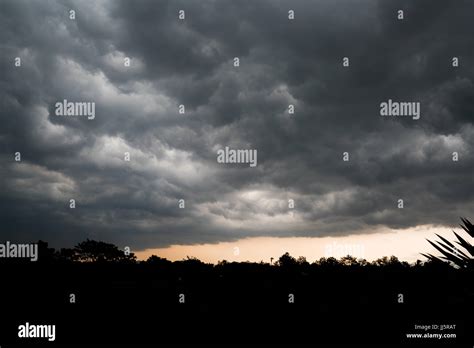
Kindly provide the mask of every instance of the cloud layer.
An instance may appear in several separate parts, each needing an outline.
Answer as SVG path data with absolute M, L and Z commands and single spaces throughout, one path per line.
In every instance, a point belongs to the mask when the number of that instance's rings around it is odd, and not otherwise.
M 250 236 L 328 236 L 367 232 L 376 227 L 405 228 L 428 224 L 447 226 L 457 223 L 458 216 L 473 216 L 474 208 L 474 98 L 473 1 L 416 1 L 230 1 L 47 1 L 43 2 L 3 0 L 0 5 L 1 125 L 0 130 L 0 239 L 48 241 L 54 245 L 67 246 L 89 237 L 139 248 L 224 241 Z M 421 102 L 421 119 L 380 117 L 379 104 L 389 99 Z M 96 102 L 96 119 L 55 116 L 55 103 L 62 100 Z M 217 150 L 226 147 L 258 150 L 258 166 L 216 163 Z M 342 67 L 343 56 L 350 58 L 350 67 Z M 404 10 L 404 20 L 397 20 L 397 10 Z M 178 20 L 178 10 L 185 10 L 185 20 Z M 288 20 L 288 10 L 295 10 L 295 20 Z M 452 57 L 459 57 L 459 67 L 452 67 Z M 288 115 L 288 105 L 295 105 L 295 115 Z M 459 152 L 459 162 L 452 162 L 452 152 Z M 69 199 L 76 199 L 76 209 L 69 209 Z M 404 209 L 397 209 L 397 199 L 404 199 Z M 342 161 L 342 152 L 349 152 L 350 161 Z M 185 209 L 178 208 L 178 199 L 185 199 Z M 15 152 L 21 152 L 22 162 L 15 162 Z M 177 112 L 181 103 L 187 109 L 184 115 Z M 288 209 L 288 199 L 295 201 L 295 209 Z M 130 152 L 131 162 L 124 161 L 124 152 Z M 15 57 L 21 57 L 21 67 L 15 67 Z M 234 57 L 240 58 L 240 67 L 234 67 Z M 124 66 L 124 58 L 130 57 L 131 66 Z M 76 19 L 70 19 L 70 10 L 74 10 Z

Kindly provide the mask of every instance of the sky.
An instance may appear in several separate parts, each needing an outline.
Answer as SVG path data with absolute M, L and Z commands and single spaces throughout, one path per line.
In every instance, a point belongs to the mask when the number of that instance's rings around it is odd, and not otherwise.
M 329 236 L 323 237 L 283 237 L 279 238 L 271 237 L 257 237 L 245 238 L 230 242 L 222 242 L 211 244 L 185 245 L 173 245 L 162 248 L 152 248 L 143 250 L 136 253 L 137 259 L 144 260 L 155 254 L 173 261 L 177 261 L 192 257 L 196 257 L 204 262 L 216 264 L 220 261 L 225 260 L 232 262 L 260 262 L 273 263 L 282 255 L 287 252 L 295 258 L 303 257 L 311 263 L 324 258 L 333 257 L 337 259 L 350 255 L 358 259 L 364 259 L 368 261 L 374 261 L 385 256 L 396 255 L 397 259 L 413 263 L 424 258 L 419 252 L 427 252 L 433 254 L 440 254 L 430 248 L 425 239 L 431 239 L 436 233 L 448 239 L 452 239 L 452 232 L 442 227 L 435 227 L 427 225 L 421 225 L 416 227 L 400 230 L 381 229 L 369 235 L 365 234 L 358 234 L 334 237 Z M 460 233 L 465 238 L 467 234 Z
M 233 258 L 235 245 L 241 245 L 239 257 L 255 260 L 266 259 L 284 249 L 307 253 L 308 259 L 322 254 L 328 242 L 364 244 L 369 257 L 387 252 L 412 260 L 418 252 L 433 251 L 425 240 L 435 232 L 448 233 L 460 223 L 459 217 L 474 218 L 474 125 L 474 70 L 473 1 L 444 1 L 304 0 L 102 1 L 48 1 L 0 0 L 0 240 L 23 241 L 45 240 L 53 247 L 70 247 L 88 238 L 128 246 L 145 257 L 152 249 L 176 259 L 194 253 L 208 259 Z M 381 117 L 380 104 L 389 100 L 420 103 L 420 117 Z M 218 151 L 223 148 L 257 150 L 258 165 L 217 162 Z M 95 117 L 57 115 L 56 103 L 65 101 L 95 103 Z M 343 57 L 349 58 L 349 66 L 343 66 Z M 453 57 L 458 57 L 458 66 L 453 66 Z

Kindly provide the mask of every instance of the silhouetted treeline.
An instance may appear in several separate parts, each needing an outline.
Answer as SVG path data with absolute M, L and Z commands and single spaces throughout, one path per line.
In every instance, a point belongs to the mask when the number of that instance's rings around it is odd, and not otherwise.
M 418 260 L 412 263 L 401 261 L 395 256 L 385 256 L 372 261 L 347 255 L 338 259 L 334 257 L 323 257 L 311 263 L 302 256 L 296 258 L 286 252 L 273 262 L 253 262 L 247 261 L 239 262 L 223 260 L 215 264 L 205 263 L 194 257 L 190 257 L 177 261 L 171 261 L 153 254 L 146 260 L 138 260 L 133 252 L 122 250 L 112 244 L 100 241 L 87 240 L 78 244 L 73 248 L 63 248 L 59 250 L 49 247 L 48 242 L 38 241 L 38 262 L 44 264 L 92 263 L 103 264 L 131 264 L 153 266 L 165 268 L 174 266 L 194 268 L 219 268 L 223 267 L 249 269 L 250 267 L 257 268 L 276 268 L 305 271 L 315 267 L 324 268 L 382 268 L 399 269 L 429 267 L 448 267 L 447 263 L 440 262 L 434 258 L 424 261 Z M 0 258 L 0 263 L 29 263 L 29 260 Z
M 415 325 L 455 325 L 456 329 L 441 333 L 456 333 L 456 339 L 444 340 L 444 344 L 473 343 L 472 312 L 466 309 L 474 308 L 474 271 L 464 255 L 460 264 L 452 257 L 430 257 L 425 261 L 410 263 L 398 260 L 395 256 L 385 257 L 372 261 L 346 256 L 341 258 L 325 257 L 311 263 L 303 257 L 293 257 L 287 252 L 273 262 L 231 262 L 223 260 L 215 264 L 205 263 L 193 257 L 173 262 L 155 255 L 139 262 L 134 254 L 109 243 L 86 240 L 72 248 L 54 249 L 39 241 L 38 262 L 16 259 L 0 259 L 1 287 L 0 343 L 24 343 L 17 340 L 18 326 L 26 321 L 56 323 L 58 343 L 221 343 L 225 342 L 242 343 L 420 343 L 407 338 L 406 334 L 416 332 Z M 455 242 L 443 238 L 442 242 L 449 246 L 456 257 Z M 461 244 L 469 249 L 471 244 L 464 237 Z M 428 340 L 421 342 L 429 344 L 436 341 Z
M 304 270 L 312 267 L 339 268 L 337 267 L 365 268 L 382 267 L 396 269 L 427 267 L 444 267 L 448 265 L 452 265 L 458 268 L 472 268 L 474 260 L 474 245 L 455 232 L 456 240 L 451 242 L 436 233 L 441 240 L 436 242 L 428 241 L 443 256 L 434 256 L 430 254 L 419 254 L 426 257 L 427 261 L 418 260 L 413 263 L 398 260 L 396 256 L 386 256 L 370 262 L 361 258 L 356 258 L 350 255 L 337 259 L 333 257 L 323 257 L 313 263 L 309 263 L 304 256 L 294 257 L 286 253 L 273 263 L 273 257 L 270 263 L 230 262 L 223 260 L 218 262 L 217 267 L 230 266 L 235 267 L 240 264 L 244 267 L 266 267 L 270 266 L 292 269 Z M 44 263 L 68 263 L 72 262 L 91 263 L 144 264 L 165 267 L 169 267 L 174 264 L 192 267 L 214 267 L 210 264 L 206 264 L 194 257 L 188 257 L 183 260 L 173 262 L 152 254 L 146 261 L 138 261 L 134 253 L 129 250 L 123 250 L 112 244 L 100 241 L 96 241 L 88 239 L 71 248 L 62 248 L 58 250 L 49 247 L 47 242 L 38 241 L 39 262 Z M 463 224 L 459 225 L 474 239 L 474 225 L 467 219 L 461 218 Z M 23 260 L 0 258 L 0 262 L 20 262 Z

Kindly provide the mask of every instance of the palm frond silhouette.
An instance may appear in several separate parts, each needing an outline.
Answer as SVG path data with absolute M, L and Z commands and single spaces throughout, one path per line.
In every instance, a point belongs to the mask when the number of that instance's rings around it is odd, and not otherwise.
M 460 268 L 472 268 L 474 264 L 474 245 L 467 241 L 454 231 L 453 232 L 457 239 L 455 242 L 451 242 L 436 233 L 436 235 L 441 241 L 434 241 L 426 240 L 443 255 L 438 257 L 431 254 L 420 254 L 434 262 L 442 262 L 451 264 Z M 460 224 L 461 228 L 472 238 L 474 238 L 474 226 L 467 218 L 461 218 L 463 224 Z

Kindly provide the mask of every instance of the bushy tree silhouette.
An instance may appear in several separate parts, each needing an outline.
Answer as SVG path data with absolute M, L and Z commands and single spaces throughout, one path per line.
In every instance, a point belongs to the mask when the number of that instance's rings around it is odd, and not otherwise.
M 162 258 L 158 256 L 154 255 L 151 255 L 145 262 L 147 264 L 157 266 L 167 266 L 173 263 L 165 258 Z
M 342 257 L 339 262 L 344 265 L 347 266 L 359 266 L 359 262 L 356 257 L 349 255 Z
M 454 235 L 457 237 L 457 241 L 451 242 L 441 236 L 436 234 L 441 241 L 434 242 L 427 240 L 430 244 L 438 250 L 443 256 L 438 257 L 431 254 L 420 254 L 435 262 L 445 262 L 460 268 L 473 268 L 474 264 L 474 245 L 467 241 L 455 232 L 453 231 Z M 461 218 L 463 224 L 460 225 L 463 229 L 472 238 L 474 238 L 474 225 L 467 219 Z
M 115 245 L 99 241 L 89 240 L 89 239 L 80 243 L 74 248 L 72 253 L 68 253 L 67 251 L 63 251 L 66 255 L 68 254 L 75 260 L 83 262 L 115 262 L 128 263 L 136 261 L 136 257 L 132 252 L 128 255 L 123 251 L 119 249 Z
M 281 256 L 275 264 L 281 267 L 293 267 L 297 265 L 298 265 L 298 261 L 287 252 Z

